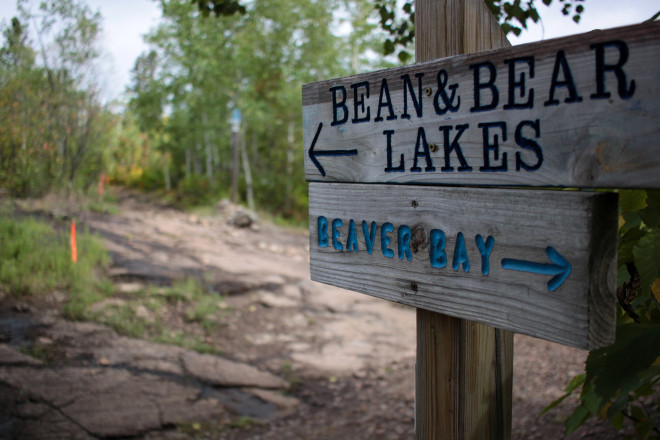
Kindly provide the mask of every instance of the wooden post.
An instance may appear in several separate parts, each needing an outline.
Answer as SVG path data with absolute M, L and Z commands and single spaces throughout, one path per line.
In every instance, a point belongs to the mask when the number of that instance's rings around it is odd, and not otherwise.
M 492 186 L 645 187 L 660 187 L 660 162 L 648 154 L 648 146 L 659 143 L 660 90 L 655 79 L 660 23 L 654 22 L 511 48 L 482 0 L 416 0 L 417 56 L 422 63 L 304 85 L 302 90 L 305 175 L 309 182 L 311 279 L 419 308 L 416 383 L 417 438 L 425 440 L 510 439 L 511 431 L 513 335 L 487 325 L 593 350 L 612 343 L 615 335 L 616 236 L 618 209 L 616 193 L 548 191 L 496 188 Z M 562 64 L 567 72 L 572 62 L 571 89 L 557 99 L 557 66 Z M 616 66 L 605 60 L 605 48 L 619 57 Z M 574 85 L 597 93 L 578 96 Z M 444 187 L 438 185 L 490 186 L 486 188 Z M 508 90 L 508 104 L 502 103 L 502 91 Z M 617 68 L 617 75 L 605 75 L 606 71 Z M 629 98 L 639 96 L 632 107 Z
M 416 415 L 416 435 L 418 440 L 430 440 L 511 439 L 512 378 L 513 360 L 513 333 L 465 320 L 450 317 L 421 309 L 417 310 Z M 416 35 L 415 39 L 416 61 L 421 62 L 443 57 L 504 47 L 510 45 L 483 0 L 415 0 Z

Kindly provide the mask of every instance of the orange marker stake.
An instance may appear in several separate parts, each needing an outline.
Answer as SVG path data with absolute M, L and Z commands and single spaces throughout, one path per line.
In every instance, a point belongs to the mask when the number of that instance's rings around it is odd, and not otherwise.
M 71 254 L 72 262 L 75 263 L 77 262 L 77 251 L 76 236 L 75 221 L 72 220 L 71 227 Z
M 102 173 L 100 177 L 98 189 L 98 193 L 101 197 L 103 193 L 105 180 L 106 178 L 104 173 Z

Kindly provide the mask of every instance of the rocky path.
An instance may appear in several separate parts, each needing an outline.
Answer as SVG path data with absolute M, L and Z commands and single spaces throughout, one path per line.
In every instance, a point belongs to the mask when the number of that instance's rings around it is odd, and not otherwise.
M 135 316 L 147 323 L 156 322 L 172 334 L 193 334 L 213 349 L 213 354 L 201 354 L 190 348 L 124 336 L 97 322 L 66 322 L 59 311 L 64 295 L 55 291 L 35 300 L 0 299 L 0 438 L 41 439 L 169 438 L 270 439 L 413 439 L 415 324 L 414 310 L 377 299 L 309 281 L 307 235 L 264 224 L 241 229 L 228 223 L 236 213 L 230 209 L 211 216 L 195 216 L 157 205 L 135 194 L 122 193 L 119 215 L 78 213 L 79 221 L 104 238 L 113 261 L 107 272 L 115 285 L 115 295 L 93 306 L 99 317 L 112 307 L 132 307 Z M 569 377 L 582 371 L 586 352 L 516 335 L 514 363 L 514 439 L 614 439 L 618 437 L 603 424 L 592 423 L 566 438 L 563 434 L 562 420 L 571 412 L 569 401 L 539 419 L 540 410 L 559 395 Z M 133 303 L 132 294 L 152 286 L 165 286 L 185 277 L 197 277 L 219 294 L 223 304 L 209 318 L 212 325 L 202 326 L 186 318 L 190 312 L 180 303 L 165 303 L 161 309 L 147 307 L 149 303 Z M 24 210 L 47 216 L 48 209 L 34 205 Z

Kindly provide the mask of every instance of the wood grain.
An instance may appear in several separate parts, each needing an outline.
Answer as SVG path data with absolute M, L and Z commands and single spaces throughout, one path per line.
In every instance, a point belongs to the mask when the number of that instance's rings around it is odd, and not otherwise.
M 312 279 L 419 308 L 430 310 L 578 347 L 593 349 L 612 342 L 614 335 L 614 266 L 616 258 L 617 195 L 613 193 L 526 190 L 416 187 L 400 186 L 394 191 L 386 185 L 311 183 L 310 188 L 310 235 Z M 572 266 L 570 275 L 555 291 L 549 291 L 547 283 L 552 276 L 502 268 L 501 261 L 506 258 L 542 263 L 548 263 L 547 246 L 555 248 Z M 446 237 L 447 265 L 441 268 L 431 266 L 429 237 L 433 229 L 442 230 Z M 398 258 L 398 229 L 402 224 L 411 227 L 411 242 L 411 260 Z M 490 273 L 483 275 L 481 254 L 476 243 L 477 233 L 485 240 L 491 235 L 495 242 L 489 257 Z M 470 268 L 466 273 L 464 264 L 454 271 L 452 264 L 459 232 L 463 234 Z M 381 226 L 389 221 L 394 231 L 388 234 L 395 257 L 389 259 L 382 254 L 380 240 Z M 361 226 L 363 220 L 378 225 L 372 254 L 368 254 Z M 328 220 L 329 245 L 319 247 L 318 219 L 322 216 Z M 343 225 L 337 228 L 342 251 L 335 249 L 331 240 L 333 219 L 341 219 Z M 347 241 L 351 219 L 355 221 L 357 250 L 348 250 Z
M 426 440 L 437 439 L 511 439 L 512 376 L 513 366 L 513 333 L 474 322 L 418 309 L 417 330 L 418 337 L 416 375 L 417 438 Z M 425 365 L 423 375 L 421 369 Z
M 660 155 L 653 153 L 660 143 L 660 21 L 513 47 L 445 58 L 404 67 L 308 84 L 303 87 L 303 126 L 306 180 L 313 181 L 379 183 L 397 183 L 627 188 L 660 188 Z M 431 30 L 444 44 L 440 53 L 446 54 L 459 50 L 483 50 L 490 44 L 499 44 L 492 21 L 476 18 L 484 30 L 473 33 L 474 39 L 461 36 L 461 20 L 448 31 L 430 22 Z M 477 70 L 469 67 L 490 61 L 496 69 L 499 102 L 494 109 L 472 112 L 477 95 L 483 105 L 490 102 L 492 92 L 487 86 L 475 94 L 474 77 Z M 439 87 L 437 76 L 442 69 L 448 73 L 447 87 L 456 83 L 460 104 L 457 111 L 438 115 L 432 104 Z M 402 119 L 404 104 L 402 75 L 409 74 L 416 94 L 418 73 L 423 73 L 422 89 L 430 88 L 431 95 L 421 94 L 423 117 L 418 117 L 408 97 L 410 119 Z M 346 107 L 350 116 L 346 123 L 333 126 L 332 86 L 345 86 L 347 93 Z M 382 79 L 387 79 L 396 119 L 376 122 Z M 458 125 L 469 125 L 457 139 L 470 171 L 458 171 L 460 163 L 455 150 L 447 154 L 453 171 L 445 171 L 445 131 L 449 136 L 448 148 L 459 131 Z M 369 98 L 362 87 L 357 89 L 358 95 L 365 95 L 364 109 L 358 105 L 358 114 L 365 117 L 367 105 L 370 109 L 369 122 L 351 123 L 356 116 L 351 85 L 363 81 L 369 82 Z M 320 125 L 322 125 L 313 151 L 357 149 L 357 156 L 318 156 L 325 177 L 308 154 Z M 426 156 L 418 156 L 419 172 L 412 171 L 420 127 L 424 132 L 427 144 L 436 144 L 438 149 L 429 153 L 432 166 L 427 168 Z M 596 99 L 599 84 L 596 65 L 598 44 L 604 44 L 604 90 L 611 95 L 608 99 Z M 472 16 L 465 2 L 434 2 L 452 16 Z M 387 171 L 387 137 L 383 132 L 394 130 L 391 136 L 392 165 L 396 168 L 404 155 L 403 172 Z M 526 103 L 533 88 L 532 108 L 505 109 L 512 89 L 516 106 Z M 536 142 L 542 152 L 542 161 L 535 151 L 523 146 L 522 138 Z M 619 91 L 615 65 L 622 62 L 624 91 Z M 519 57 L 533 57 L 534 75 L 526 61 L 505 62 Z M 482 67 L 480 83 L 486 83 L 490 74 Z M 421 43 L 418 55 L 430 54 L 430 48 Z M 569 83 L 571 78 L 575 88 L 575 99 L 571 99 Z M 497 148 L 484 148 L 484 135 L 489 145 L 499 142 Z M 525 87 L 510 86 L 520 80 L 523 74 Z M 507 171 L 485 170 L 506 165 Z M 510 67 L 513 63 L 515 70 L 510 83 Z M 619 42 L 628 48 L 627 58 Z M 381 117 L 390 114 L 383 106 Z M 440 96 L 439 105 L 446 107 Z M 485 128 L 482 124 L 496 124 Z

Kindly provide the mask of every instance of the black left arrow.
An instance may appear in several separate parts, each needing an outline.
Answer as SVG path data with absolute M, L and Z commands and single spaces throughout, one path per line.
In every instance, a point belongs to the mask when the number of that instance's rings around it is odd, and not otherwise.
M 318 139 L 324 123 L 320 122 L 310 148 L 308 152 L 310 158 L 321 174 L 323 176 L 325 176 L 325 171 L 323 167 L 317 159 L 317 157 L 322 156 L 354 156 L 358 155 L 358 149 L 344 150 L 334 150 L 314 151 L 315 145 Z

